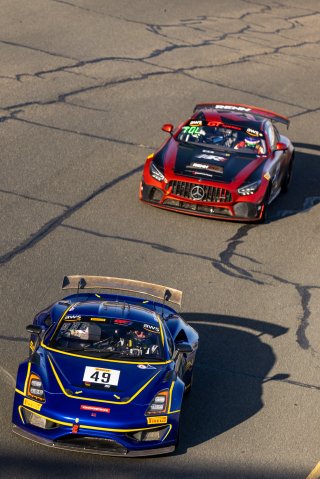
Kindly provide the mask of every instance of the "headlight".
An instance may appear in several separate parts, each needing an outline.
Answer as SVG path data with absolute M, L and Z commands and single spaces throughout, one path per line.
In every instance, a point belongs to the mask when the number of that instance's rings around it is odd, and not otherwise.
M 151 162 L 150 169 L 150 173 L 153 178 L 161 182 L 165 180 L 165 177 L 161 171 L 152 163 Z
M 259 187 L 261 182 L 259 179 L 258 181 L 257 181 L 247 184 L 242 185 L 237 191 L 238 191 L 239 195 L 250 195 L 255 193 Z
M 41 379 L 38 375 L 32 373 L 30 376 L 28 384 L 27 395 L 32 398 L 42 402 L 46 401 L 45 400 L 45 395 Z
M 148 408 L 146 412 L 146 415 L 155 414 L 161 414 L 166 413 L 168 405 L 168 394 L 169 396 L 168 390 L 164 390 L 164 391 L 159 392 L 153 399 Z

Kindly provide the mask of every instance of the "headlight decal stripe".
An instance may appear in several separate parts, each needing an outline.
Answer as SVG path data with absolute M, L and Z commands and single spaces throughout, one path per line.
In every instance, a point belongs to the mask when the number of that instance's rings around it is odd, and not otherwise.
M 167 432 L 163 438 L 162 439 L 163 442 L 167 437 L 171 431 L 172 427 L 171 423 L 170 425 L 169 423 L 169 428 Z
M 27 388 L 30 374 L 31 366 L 31 362 L 28 362 L 28 365 L 26 377 L 24 387 L 24 394 L 26 397 L 27 392 Z
M 168 408 L 168 412 L 169 414 L 171 410 L 172 394 L 172 393 L 174 385 L 174 381 L 173 380 L 169 391 L 169 399 Z

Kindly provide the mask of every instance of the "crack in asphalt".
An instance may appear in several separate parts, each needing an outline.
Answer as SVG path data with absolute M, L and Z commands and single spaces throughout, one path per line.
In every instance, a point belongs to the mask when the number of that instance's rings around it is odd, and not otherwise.
M 8 263 L 18 255 L 33 247 L 46 237 L 72 215 L 99 195 L 116 185 L 120 182 L 130 177 L 136 173 L 142 170 L 142 166 L 138 166 L 110 181 L 105 183 L 86 197 L 67 209 L 59 215 L 51 219 L 46 223 L 34 234 L 10 251 L 0 256 L 0 266 Z
M 73 57 L 72 57 L 62 54 L 39 48 L 37 48 L 33 46 L 20 43 L 6 40 L 0 39 L 0 43 L 11 46 L 30 50 L 40 53 L 47 54 L 45 55 L 56 57 L 73 61 L 77 61 L 78 59 L 79 58 Z
M 252 33 L 261 33 L 265 35 L 278 34 L 285 30 L 291 29 L 297 27 L 296 23 L 291 22 L 291 20 L 308 16 L 317 15 L 319 11 L 313 11 L 300 16 L 286 17 L 280 19 L 291 23 L 288 28 L 280 28 L 268 31 L 262 31 L 254 30 L 251 25 L 247 25 L 234 32 L 224 32 L 211 38 L 206 39 L 200 42 L 187 44 L 183 43 L 173 43 L 161 49 L 154 50 L 147 56 L 134 58 L 128 57 L 102 57 L 89 60 L 80 60 L 69 57 L 63 57 L 70 60 L 76 60 L 75 64 L 61 66 L 53 69 L 38 71 L 31 75 L 22 73 L 15 75 L 19 82 L 24 75 L 41 78 L 44 75 L 61 72 L 71 73 L 72 69 L 81 68 L 88 65 L 111 61 L 124 61 L 141 62 L 147 64 L 153 64 L 148 61 L 159 57 L 166 53 L 179 49 L 192 48 L 200 48 L 217 44 L 229 37 L 233 37 L 240 36 L 247 32 Z M 109 81 L 68 92 L 58 95 L 57 100 L 24 102 L 5 107 L 4 110 L 9 110 L 20 107 L 23 108 L 36 105 L 48 105 L 63 101 L 68 97 L 97 89 L 134 81 L 147 79 L 152 76 L 159 75 L 168 74 L 168 68 L 164 66 L 165 70 L 143 74 L 138 77 L 130 77 L 115 81 Z M 197 69 L 209 69 L 244 63 L 253 60 L 275 54 L 281 54 L 282 50 L 290 48 L 298 48 L 307 45 L 317 45 L 320 41 L 307 41 L 303 42 L 285 45 L 280 45 L 274 48 L 268 47 L 271 51 L 249 55 L 245 55 L 234 61 L 228 62 L 221 64 L 202 65 L 183 68 L 171 69 L 171 74 L 185 74 Z M 202 24 L 205 21 L 210 22 L 214 22 L 221 17 L 200 16 L 195 19 L 180 20 L 178 23 L 166 25 L 145 23 L 112 16 L 125 21 L 142 24 L 153 33 L 160 35 L 159 31 L 164 28 L 181 27 L 185 28 L 198 23 Z M 25 45 L 3 40 L 1 42 L 24 48 L 29 48 L 53 56 L 61 56 L 60 54 L 39 49 Z M 260 13 L 270 12 L 276 4 L 272 6 L 259 4 L 245 0 L 240 0 L 244 3 L 248 3 L 256 6 L 260 8 Z M 65 2 L 61 0 L 53 0 L 57 3 L 66 4 L 78 8 L 78 7 L 70 2 Z M 242 21 L 245 16 L 253 14 L 257 14 L 257 12 L 247 12 L 237 19 Z M 282 100 L 272 99 L 270 97 L 262 96 L 262 98 L 282 102 Z M 290 104 L 299 108 L 304 109 L 304 106 Z M 287 7 L 279 3 L 278 7 Z M 87 11 L 91 9 L 79 7 Z M 194 80 L 205 81 L 197 78 Z M 90 79 L 97 80 L 94 78 L 89 76 Z
M 247 236 L 251 229 L 255 228 L 255 225 L 245 225 L 240 227 L 234 236 L 227 240 L 227 248 L 219 254 L 220 261 L 213 260 L 213 265 L 216 269 L 225 274 L 238 278 L 246 279 L 254 283 L 262 286 L 264 282 L 256 279 L 248 270 L 239 267 L 233 264 L 231 260 L 237 254 L 236 251 L 239 245 L 240 245 L 244 242 L 243 239 Z M 250 260 L 250 261 L 258 263 L 257 261 L 251 258 L 245 257 L 245 258 Z
M 61 132 L 68 133 L 76 135 L 104 141 L 111 142 L 117 144 L 131 146 L 148 149 L 155 149 L 155 147 L 147 145 L 139 144 L 127 140 L 123 140 L 111 137 L 104 136 L 91 133 L 82 132 L 66 128 L 62 128 L 51 125 L 46 125 L 48 124 L 27 120 L 22 118 L 14 117 L 15 120 L 24 123 L 39 127 Z
M 200 361 L 196 361 L 195 367 L 208 370 L 213 371 L 219 374 L 228 374 L 247 377 L 254 379 L 264 384 L 268 382 L 273 381 L 284 383 L 296 386 L 305 388 L 310 389 L 320 390 L 320 386 L 290 379 L 286 378 L 287 377 L 277 379 L 277 377 L 269 376 L 261 376 L 243 371 L 240 371 L 223 368 L 211 366 L 206 363 L 201 363 Z
M 251 15 L 271 15 L 275 9 L 289 8 L 280 2 L 274 2 L 270 5 L 247 0 L 240 0 L 245 4 L 253 6 L 258 10 L 243 13 L 237 17 L 209 16 L 199 16 L 195 18 L 184 19 L 172 24 L 159 24 L 139 22 L 121 17 L 114 17 L 126 22 L 139 23 L 153 34 L 161 37 L 169 43 L 162 48 L 155 49 L 145 56 L 136 58 L 107 56 L 86 60 L 81 60 L 31 46 L 0 39 L 0 43 L 18 48 L 24 48 L 50 56 L 68 60 L 75 63 L 36 72 L 32 74 L 24 73 L 16 74 L 15 79 L 20 83 L 24 76 L 43 79 L 44 76 L 56 73 L 76 73 L 72 70 L 104 62 L 135 62 L 154 66 L 160 70 L 100 83 L 58 94 L 56 99 L 28 101 L 5 107 L 1 110 L 10 113 L 0 116 L 0 122 L 15 120 L 55 130 L 133 146 L 152 147 L 107 137 L 52 126 L 17 117 L 29 107 L 36 106 L 45 106 L 59 103 L 72 104 L 68 99 L 80 94 L 121 85 L 126 83 L 146 80 L 163 75 L 184 75 L 196 80 L 243 93 L 255 94 L 262 98 L 299 108 L 303 111 L 294 114 L 289 118 L 295 118 L 302 115 L 319 111 L 319 107 L 309 108 L 279 99 L 275 99 L 262 94 L 226 86 L 218 82 L 198 78 L 191 73 L 199 70 L 219 68 L 251 62 L 277 54 L 295 58 L 293 53 L 285 53 L 286 49 L 298 49 L 308 45 L 318 45 L 320 41 L 301 41 L 297 43 L 292 39 L 293 44 L 278 45 L 274 47 L 266 46 L 268 51 L 241 56 L 236 60 L 220 64 L 202 65 L 180 68 L 161 67 L 151 62 L 168 53 L 185 49 L 200 49 L 216 45 L 227 48 L 223 43 L 227 38 L 237 38 L 251 42 L 252 34 L 258 34 L 262 36 L 275 35 L 279 37 L 284 33 L 299 28 L 302 24 L 297 20 L 318 15 L 319 11 L 313 11 L 300 7 L 289 7 L 306 13 L 282 17 L 278 13 L 274 16 L 285 23 L 283 27 L 265 30 L 265 23 L 259 24 L 244 25 L 236 31 L 222 32 L 209 32 L 206 22 L 216 27 L 217 20 L 228 19 L 242 22 Z M 0 264 L 5 264 L 40 241 L 59 226 L 68 227 L 61 223 L 98 195 L 114 185 L 141 170 L 141 165 L 103 185 L 84 199 L 72 206 L 62 205 L 67 210 L 50 220 L 32 236 L 9 252 L 0 257 Z M 252 263 L 259 263 L 254 259 L 238 254 L 237 250 L 254 226 L 245 225 L 240 227 L 236 234 L 228 240 L 226 249 L 219 254 L 219 260 L 197 255 L 201 259 L 209 260 L 216 269 L 225 274 L 258 284 L 266 284 L 253 276 L 255 272 L 237 266 L 232 262 L 235 256 L 243 257 Z M 311 313 L 309 307 L 311 295 L 309 291 L 317 286 L 306 286 L 281 279 L 281 281 L 294 286 L 300 298 L 303 313 L 297 333 L 297 342 L 304 349 L 311 348 L 306 333 Z M 174 28 L 204 31 L 210 37 L 198 42 L 188 42 L 165 34 Z M 113 17 L 63 0 L 51 0 L 51 1 L 88 12 Z M 177 252 L 174 248 L 148 243 L 153 247 L 169 253 L 192 255 L 188 253 Z M 19 195 L 28 199 L 38 201 L 26 195 Z M 126 242 L 135 240 L 118 237 Z M 14 193 L 2 190 L 10 195 Z M 257 39 L 253 44 L 259 45 Z M 93 81 L 98 79 L 89 76 Z M 273 275 L 265 275 L 274 279 Z
M 266 285 L 267 283 L 254 277 L 255 273 L 263 276 L 276 282 L 294 287 L 300 298 L 300 302 L 302 310 L 302 316 L 296 334 L 297 342 L 300 347 L 305 350 L 310 349 L 314 354 L 317 351 L 311 346 L 306 334 L 307 329 L 309 324 L 308 320 L 311 314 L 309 306 L 311 298 L 310 290 L 315 289 L 320 289 L 320 286 L 314 285 L 303 285 L 272 274 L 254 270 L 249 271 L 243 268 L 240 268 L 232 263 L 232 259 L 236 256 L 244 258 L 253 263 L 262 264 L 256 260 L 251 258 L 237 253 L 237 248 L 244 243 L 244 238 L 247 237 L 250 230 L 257 226 L 251 225 L 247 225 L 241 226 L 235 234 L 227 242 L 227 246 L 224 251 L 219 253 L 219 261 L 209 256 L 184 251 L 159 243 L 127 237 L 102 233 L 91 230 L 70 225 L 61 224 L 61 227 L 100 238 L 108 239 L 148 246 L 166 253 L 198 259 L 210 262 L 214 268 L 224 274 L 243 280 L 250 281 L 259 285 Z
M 49 204 L 55 206 L 59 206 L 64 208 L 68 208 L 71 206 L 62 203 L 46 200 L 25 194 L 15 192 L 3 189 L 0 189 L 0 193 L 2 193 L 33 201 L 41 203 Z

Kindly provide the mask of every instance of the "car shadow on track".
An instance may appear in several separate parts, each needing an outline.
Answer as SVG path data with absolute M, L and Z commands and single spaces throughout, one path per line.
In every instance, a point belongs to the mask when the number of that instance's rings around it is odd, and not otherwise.
M 269 207 L 266 222 L 270 223 L 286 217 L 302 213 L 308 210 L 320 202 L 320 194 L 319 190 L 320 178 L 320 170 L 319 166 L 320 156 L 320 145 L 307 143 L 300 143 L 298 142 L 294 144 L 295 150 L 295 156 L 291 182 L 290 183 L 288 193 L 280 195 Z
M 284 334 L 289 330 L 281 326 L 246 318 L 207 314 L 187 313 L 182 316 L 197 330 L 200 336 L 199 347 L 194 370 L 194 380 L 191 394 L 186 396 L 182 410 L 180 444 L 176 454 L 185 454 L 189 448 L 205 442 L 236 426 L 254 415 L 263 407 L 262 394 L 262 385 L 264 381 L 272 379 L 268 374 L 274 365 L 276 358 L 272 348 L 263 342 L 262 335 L 276 337 Z M 273 378 L 279 380 L 290 377 L 284 373 Z

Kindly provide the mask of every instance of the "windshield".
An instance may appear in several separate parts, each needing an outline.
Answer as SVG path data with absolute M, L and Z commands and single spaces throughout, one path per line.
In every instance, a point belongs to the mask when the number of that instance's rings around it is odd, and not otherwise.
M 235 150 L 239 150 L 240 152 L 256 154 L 266 154 L 266 145 L 264 136 L 262 132 L 249 128 L 242 128 L 232 125 L 226 125 L 219 122 L 211 122 L 199 120 L 191 120 L 187 125 L 183 126 L 177 136 L 177 140 L 181 142 L 194 143 L 208 146 L 221 147 L 225 149 Z
M 57 349 L 74 353 L 93 355 L 98 355 L 104 358 L 109 357 L 144 360 L 151 361 L 155 361 L 164 360 L 164 352 L 161 337 L 160 327 L 152 324 L 120 319 L 81 317 L 70 318 L 66 317 L 56 332 L 50 343 L 50 347 Z

